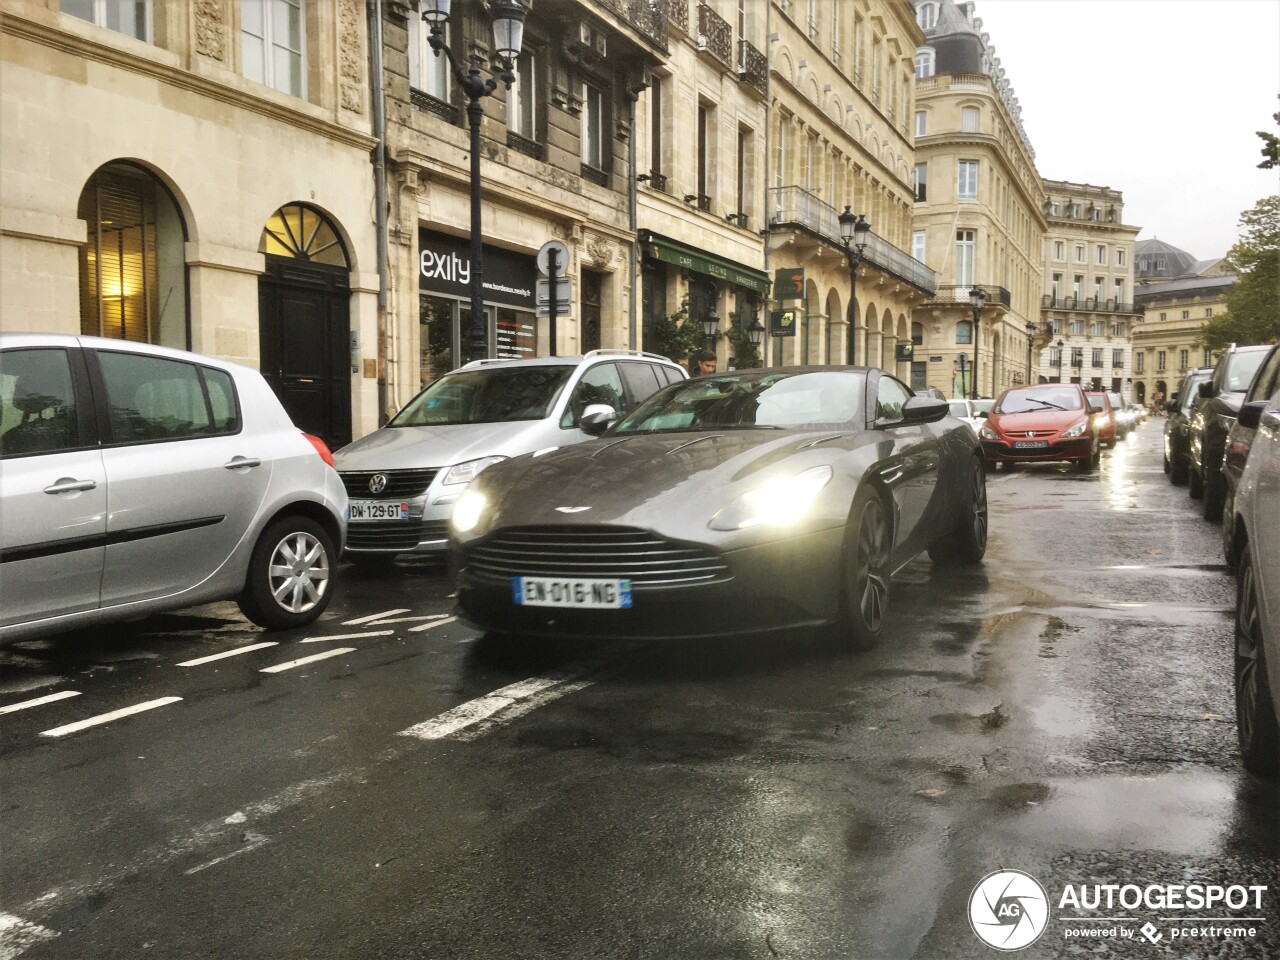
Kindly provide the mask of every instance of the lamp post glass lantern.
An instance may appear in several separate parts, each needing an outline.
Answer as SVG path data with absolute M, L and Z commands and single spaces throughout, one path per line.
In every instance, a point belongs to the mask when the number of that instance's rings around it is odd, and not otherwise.
M 1064 341 L 1060 338 L 1056 344 L 1058 352 L 1057 363 L 1058 371 L 1058 375 L 1057 379 L 1058 383 L 1062 383 L 1062 371 L 1063 359 Z
M 850 205 L 846 205 L 843 212 L 838 215 L 840 234 L 850 272 L 850 298 L 847 312 L 846 349 L 846 363 L 853 364 L 855 359 L 855 351 L 857 312 L 856 281 L 858 267 L 862 259 L 871 231 L 871 225 L 863 215 L 853 215 Z
M 762 343 L 765 332 L 765 328 L 758 317 L 755 317 L 747 329 L 749 340 L 753 347 L 758 348 Z
M 465 68 L 445 41 L 445 31 L 451 12 L 451 0 L 421 0 L 422 19 L 429 25 L 429 43 L 436 56 L 444 55 L 451 67 L 456 81 L 468 99 L 467 113 L 470 130 L 470 216 L 471 224 L 470 319 L 471 325 L 470 360 L 484 359 L 489 355 L 488 326 L 483 304 L 483 243 L 481 217 L 480 129 L 483 116 L 482 99 L 493 94 L 501 83 L 508 89 L 515 83 L 514 62 L 521 52 L 524 24 L 528 11 L 521 0 L 490 0 L 488 7 L 491 17 L 499 70 L 487 78 L 482 77 L 479 55 L 472 54 Z
M 702 320 L 702 328 L 709 347 L 714 343 L 719 324 L 720 319 L 715 309 L 714 305 L 712 305 Z
M 978 386 L 981 312 L 985 304 L 986 294 L 980 287 L 975 286 L 970 289 L 969 297 L 973 318 L 973 348 L 974 354 L 972 366 L 972 382 L 971 399 L 975 400 L 979 397 Z

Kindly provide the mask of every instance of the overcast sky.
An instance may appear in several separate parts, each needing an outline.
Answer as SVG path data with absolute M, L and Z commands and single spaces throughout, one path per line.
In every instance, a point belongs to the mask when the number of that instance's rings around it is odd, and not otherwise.
M 1203 260 L 1224 255 L 1239 235 L 1238 216 L 1265 196 L 1280 193 L 1280 169 L 1259 170 L 1261 141 L 1256 130 L 1278 131 L 1272 117 L 1280 108 L 1280 0 L 976 0 L 975 15 L 981 18 L 1022 107 L 1022 116 L 1041 177 L 1110 187 L 1123 192 L 1125 223 L 1142 227 L 1140 239 L 1157 237 Z

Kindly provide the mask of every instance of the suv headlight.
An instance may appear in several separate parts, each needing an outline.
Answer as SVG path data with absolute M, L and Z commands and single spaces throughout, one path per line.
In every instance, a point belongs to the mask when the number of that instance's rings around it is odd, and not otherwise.
M 999 434 L 990 426 L 984 425 L 979 432 L 980 439 L 999 440 L 1000 438 Z
M 1084 434 L 1088 427 L 1088 420 L 1080 422 L 1064 431 L 1061 435 L 1061 439 L 1068 439 L 1078 437 Z
M 441 482 L 446 485 L 469 483 L 485 469 L 508 458 L 504 456 L 490 456 L 460 463 L 453 466 L 448 470 Z
M 474 533 L 480 533 L 482 521 L 486 519 L 485 515 L 488 504 L 488 499 L 484 494 L 474 489 L 468 489 L 461 496 L 455 505 L 451 515 L 451 523 L 455 531 L 461 534 Z
M 796 522 L 807 514 L 817 496 L 834 475 L 830 466 L 821 465 L 791 476 L 774 479 L 741 496 L 717 513 L 708 524 L 712 530 L 731 531 L 759 525 L 781 526 Z

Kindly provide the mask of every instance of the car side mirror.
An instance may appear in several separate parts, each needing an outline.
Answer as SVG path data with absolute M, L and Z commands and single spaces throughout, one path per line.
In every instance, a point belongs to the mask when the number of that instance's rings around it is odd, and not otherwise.
M 1089 412 L 1092 414 L 1098 414 L 1104 412 L 1104 407 L 1094 402 L 1090 402 L 1088 405 Z
M 912 396 L 904 403 L 902 409 L 902 418 L 897 424 L 919 424 L 937 422 L 949 414 L 950 408 L 947 401 L 925 396 Z
M 980 419 L 987 419 L 989 416 L 989 411 L 983 410 L 984 411 L 980 411 L 975 415 Z
M 1214 394 L 1212 381 L 1205 381 L 1199 385 L 1198 390 L 1199 397 L 1204 398 L 1212 398 Z
M 1261 420 L 1261 416 L 1267 406 L 1267 400 L 1254 401 L 1243 404 L 1237 416 L 1237 422 L 1243 427 L 1249 429 L 1257 429 Z
M 619 417 L 619 413 L 607 404 L 589 404 L 584 410 L 578 421 L 578 427 L 584 432 L 591 436 L 598 436 L 607 430 Z

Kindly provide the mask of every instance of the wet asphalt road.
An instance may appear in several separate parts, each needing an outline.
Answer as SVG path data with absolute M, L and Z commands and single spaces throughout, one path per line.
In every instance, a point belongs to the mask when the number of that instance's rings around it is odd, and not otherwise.
M 1051 920 L 1024 957 L 1274 957 L 1280 954 L 1280 787 L 1243 775 L 1236 762 L 1230 665 L 1232 579 L 1222 563 L 1218 532 L 1161 473 L 1159 420 L 1105 456 L 1096 477 L 1051 464 L 991 476 L 992 544 L 980 571 L 935 573 L 925 558 L 897 581 L 890 633 L 873 652 L 849 654 L 819 636 L 783 635 L 744 643 L 518 646 L 494 644 L 452 620 L 442 569 L 404 560 L 382 571 L 350 568 L 326 617 L 307 631 L 268 636 L 248 627 L 228 604 L 0 650 L 0 707 L 68 691 L 77 695 L 0 716 L 0 958 L 541 958 L 705 960 L 994 957 L 969 927 L 969 895 L 982 877 L 1005 866 L 1028 872 L 1049 892 Z M 1059 911 L 1064 884 L 1268 884 L 1261 909 L 1181 914 L 1260 917 L 1253 938 L 1173 940 L 1172 910 Z M 109 724 L 49 737 L 46 732 L 101 713 L 180 696 Z M 190 661 L 274 640 L 274 645 L 186 667 Z M 276 672 L 263 670 L 336 649 L 345 652 Z M 1067 937 L 1068 928 L 1116 932 L 1109 939 Z M 1161 938 L 1153 944 L 1136 931 L 1149 920 Z

